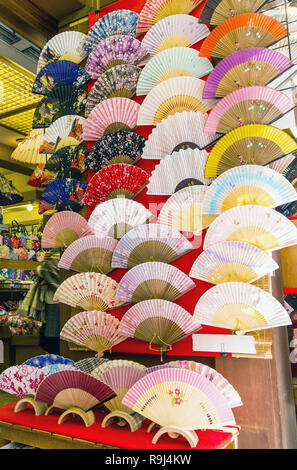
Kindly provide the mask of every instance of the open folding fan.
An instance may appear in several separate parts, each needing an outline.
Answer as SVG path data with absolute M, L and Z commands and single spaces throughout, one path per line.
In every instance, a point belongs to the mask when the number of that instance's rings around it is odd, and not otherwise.
M 188 186 L 201 185 L 206 185 L 211 183 L 210 179 L 204 177 L 205 167 L 209 154 L 205 151 L 200 151 L 196 149 L 187 148 L 189 149 L 174 152 L 170 155 L 166 156 L 155 168 L 149 180 L 147 194 L 160 195 L 171 195 L 175 192 Z
M 244 332 L 259 330 L 276 327 L 290 325 L 291 321 L 289 316 L 284 307 L 269 293 L 252 284 L 237 282 L 228 282 L 214 286 L 201 296 L 195 308 L 194 317 L 203 324 L 224 328 L 228 328 L 237 332 L 246 333 Z
M 88 185 L 84 199 L 84 204 L 88 206 L 95 207 L 100 203 L 110 199 L 121 197 L 132 199 L 148 184 L 148 180 L 149 174 L 140 168 L 132 165 L 124 164 L 114 164 L 103 168 L 93 176 Z
M 199 24 L 198 19 L 187 14 L 175 14 L 162 19 L 155 24 L 146 34 L 142 42 L 143 47 L 150 53 L 151 57 L 167 49 L 175 47 L 188 47 L 198 42 L 206 37 L 209 33 L 207 26 Z
M 204 249 L 207 249 L 220 242 L 225 241 L 240 241 L 249 243 L 263 250 L 273 251 L 297 244 L 297 229 L 291 221 L 284 216 L 273 209 L 267 207 L 255 205 L 244 205 L 246 206 L 235 207 L 230 209 L 218 216 L 214 222 L 209 227 L 204 240 Z
M 143 137 L 136 133 L 131 131 L 117 131 L 105 135 L 95 143 L 86 158 L 86 165 L 88 169 L 97 171 L 106 166 L 118 163 L 135 164 L 141 157 L 146 141 Z
M 136 92 L 137 84 L 141 70 L 140 68 L 133 65 L 125 64 L 122 64 L 115 66 L 108 70 L 99 77 L 93 86 L 88 96 L 85 113 L 86 118 L 95 106 L 106 99 L 117 97 L 131 98 Z
M 261 7 L 268 0 L 249 0 L 242 2 L 235 0 L 207 0 L 199 17 L 199 23 L 209 24 L 214 25 L 219 25 L 224 22 L 230 18 L 240 14 L 257 12 Z
M 105 351 L 112 349 L 112 347 L 127 339 L 119 334 L 119 320 L 112 315 L 99 311 L 84 311 L 73 316 L 69 319 L 61 330 L 60 337 L 63 340 L 86 347 L 100 355 Z
M 182 14 L 187 14 L 194 10 L 201 2 L 201 0 L 186 0 L 182 2 L 179 0 L 147 0 L 141 12 L 140 12 L 137 24 L 137 33 L 142 33 L 147 31 L 154 25 L 161 20 L 171 15 Z
M 231 18 L 226 21 L 215 28 L 204 41 L 201 47 L 200 52 L 201 57 L 212 57 L 223 58 L 237 51 L 250 48 L 261 47 L 267 47 L 287 36 L 287 29 L 281 23 L 274 19 L 262 14 L 252 13 L 244 13 Z
M 102 236 L 111 237 L 115 239 L 121 239 L 128 231 L 137 226 L 145 223 L 154 218 L 152 213 L 143 205 L 130 199 L 122 198 L 116 198 L 103 202 L 97 206 L 92 213 L 89 219 L 89 225 L 94 234 L 98 237 Z
M 47 128 L 45 133 L 43 137 L 42 143 L 39 150 L 42 153 L 53 153 L 61 148 L 72 145 L 78 145 L 82 140 L 82 135 L 83 127 L 86 121 L 83 117 L 75 115 L 67 115 L 59 118 L 52 124 Z
M 73 62 L 78 64 L 85 58 L 86 54 L 82 52 L 82 48 L 86 35 L 80 32 L 76 31 L 66 31 L 56 35 L 49 40 L 43 48 L 38 61 L 37 68 L 37 76 L 46 65 L 59 60 L 65 60 Z
M 46 95 L 53 91 L 56 86 L 62 84 L 66 84 L 71 85 L 77 89 L 83 86 L 91 80 L 91 78 L 87 72 L 81 67 L 77 64 L 73 62 L 64 60 L 65 61 L 60 61 L 51 63 L 46 66 L 41 70 L 36 78 L 31 92 L 42 95 Z
M 46 164 L 46 155 L 39 153 L 39 149 L 43 140 L 44 134 L 44 129 L 33 129 L 28 136 L 26 136 L 24 140 L 17 145 L 16 149 L 12 153 L 10 158 L 14 160 L 20 161 L 25 163 L 34 164 Z
M 295 105 L 288 95 L 272 88 L 261 86 L 250 86 L 241 88 L 229 94 L 219 101 L 211 111 L 205 124 L 204 132 L 213 134 L 216 133 L 227 133 L 235 128 L 239 127 L 246 124 L 269 124 L 281 117 L 283 115 L 295 108 Z
M 66 249 L 62 255 L 58 265 L 59 268 L 61 268 L 78 272 L 98 272 L 102 274 L 108 274 L 112 269 L 111 264 L 112 254 L 117 244 L 117 241 L 110 237 L 105 237 L 99 238 L 93 235 L 91 235 L 79 239 L 75 241 L 69 246 Z
M 62 283 L 55 292 L 54 301 L 64 303 L 73 307 L 80 307 L 86 310 L 96 309 L 102 311 L 106 311 L 110 309 L 115 308 L 122 304 L 116 300 L 117 282 L 105 275 L 91 272 L 75 274 L 64 281 Z
M 68 84 L 62 84 L 60 85 L 56 85 L 53 90 L 46 95 L 38 104 L 35 110 L 33 118 L 33 123 L 32 125 L 33 129 L 38 128 L 46 128 L 59 118 L 66 115 L 78 115 L 84 112 L 87 100 L 87 91 L 82 88 L 76 88 Z
M 204 130 L 205 123 L 207 119 L 207 115 L 200 112 L 188 111 L 174 114 L 169 116 L 161 121 L 153 130 L 145 144 L 142 156 L 143 159 L 162 159 L 168 155 L 180 150 L 189 148 L 202 150 L 213 144 L 220 136 L 216 134 L 207 134 Z
M 78 180 L 70 178 L 64 178 L 62 179 L 58 179 L 51 183 L 45 190 L 42 195 L 39 206 L 39 214 L 49 211 L 61 211 L 70 210 L 75 212 L 79 212 L 83 206 L 83 200 L 87 186 Z
M 58 150 L 51 155 L 48 159 L 45 165 L 45 170 L 47 170 L 57 178 L 79 178 L 84 172 L 86 168 L 85 165 L 86 156 L 88 155 L 88 151 L 84 143 L 79 145 L 72 145 L 64 147 Z
M 27 184 L 34 187 L 43 188 L 47 187 L 56 177 L 57 176 L 46 169 L 45 168 L 45 164 L 44 163 L 38 165 L 33 172 L 28 181 Z
M 296 63 L 297 53 L 297 33 L 295 30 L 294 32 L 290 32 L 289 37 L 289 42 L 287 37 L 279 41 L 275 44 L 269 47 L 271 48 L 269 49 L 276 50 L 287 58 L 291 60 L 294 64 Z M 289 25 L 289 29 L 290 27 L 292 25 Z M 296 25 L 296 22 L 293 24 Z
M 68 246 L 79 238 L 93 234 L 91 229 L 88 224 L 87 220 L 80 215 L 71 211 L 63 211 L 52 215 L 44 227 L 41 243 L 42 248 L 63 248 Z
M 201 253 L 195 261 L 189 273 L 190 277 L 214 284 L 220 284 L 226 282 L 253 282 L 262 277 L 275 271 L 278 267 L 277 263 L 272 259 L 271 255 L 248 243 L 237 241 L 224 241 L 213 245 Z
M 21 202 L 24 198 L 22 194 L 18 191 L 10 181 L 2 175 L 0 173 L 0 206 L 6 206 Z
M 74 361 L 70 359 L 54 354 L 46 354 L 44 355 L 39 355 L 25 361 L 24 364 L 27 365 L 33 366 L 39 368 L 43 368 L 50 365 L 62 364 L 63 365 L 73 365 Z
M 149 60 L 149 54 L 138 39 L 125 35 L 116 35 L 108 37 L 100 42 L 94 50 L 90 53 L 85 67 L 87 72 L 91 75 L 92 79 L 97 79 L 102 74 L 113 67 L 122 64 L 128 64 L 136 66 L 142 66 Z
M 23 364 L 10 367 L 4 370 L 0 375 L 0 390 L 20 398 L 23 398 L 28 395 L 30 396 L 34 396 L 36 392 L 37 388 L 39 384 L 46 376 L 44 372 L 39 368 L 28 365 Z
M 272 170 L 276 171 L 280 173 L 283 173 L 290 164 L 294 161 L 295 161 L 295 155 L 291 154 L 281 158 L 276 161 L 269 164 L 269 168 L 274 169 Z
M 128 269 L 139 264 L 149 261 L 157 261 L 170 263 L 184 254 L 192 250 L 193 246 L 180 232 L 170 227 L 159 224 L 151 224 L 139 225 L 131 230 L 122 237 L 114 251 L 111 265 L 115 268 L 121 268 Z
M 249 204 L 259 205 L 269 207 L 276 207 L 282 204 L 286 204 L 297 200 L 297 194 L 295 189 L 292 185 L 286 178 L 276 171 L 268 167 L 264 167 L 256 165 L 244 165 L 229 169 L 222 174 L 207 188 L 203 201 L 203 212 L 206 214 L 219 214 L 233 207 Z
M 146 97 L 140 107 L 139 111 L 137 125 L 156 125 L 168 116 L 178 112 L 189 111 L 199 111 L 204 113 L 210 110 L 215 104 L 216 100 L 206 100 L 202 98 L 205 82 L 195 77 L 183 76 L 171 78 L 155 86 Z
M 220 98 L 225 96 L 241 87 L 254 86 L 262 86 L 266 85 L 279 75 L 294 65 L 292 62 L 280 52 L 265 48 L 257 47 L 236 52 L 228 56 L 218 63 L 209 76 L 204 87 L 203 98 L 208 99 Z
M 129 270 L 122 278 L 119 284 L 116 296 L 117 300 L 127 303 L 135 303 L 157 298 L 169 301 L 174 301 L 181 296 L 195 287 L 195 283 L 185 274 L 177 268 L 166 263 L 156 262 L 146 262 L 138 265 Z
M 124 315 L 120 323 L 119 333 L 125 336 L 137 339 L 148 343 L 151 350 L 163 351 L 172 350 L 172 344 L 198 331 L 201 327 L 200 323 L 194 320 L 191 314 L 175 303 L 160 299 L 153 299 L 141 302 L 131 307 Z M 158 346 L 157 350 L 152 345 Z
M 297 150 L 297 145 L 294 139 L 285 132 L 275 127 L 269 125 L 255 124 L 248 124 L 231 131 L 220 139 L 215 145 L 209 154 L 205 167 L 205 177 L 214 177 L 231 168 L 242 165 L 254 164 L 259 165 L 266 165 L 280 158 Z
M 171 78 L 182 76 L 190 76 L 200 78 L 210 73 L 213 69 L 211 62 L 206 58 L 199 57 L 199 52 L 194 49 L 185 47 L 174 47 L 163 51 L 154 56 L 146 65 L 139 76 L 136 93 L 138 95 L 146 95 L 158 84 Z
M 102 357 L 88 357 L 90 358 L 85 358 L 80 360 L 80 361 L 75 362 L 75 366 L 77 369 L 90 374 L 95 368 L 107 361 L 108 360 Z

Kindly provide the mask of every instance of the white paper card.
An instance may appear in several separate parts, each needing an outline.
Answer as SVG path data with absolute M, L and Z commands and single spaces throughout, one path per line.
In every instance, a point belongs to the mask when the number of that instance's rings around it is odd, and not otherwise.
M 193 342 L 193 351 L 200 352 L 214 352 L 231 353 L 252 354 L 256 354 L 255 342 L 255 338 L 251 335 L 244 335 L 240 336 L 236 335 L 228 335 L 206 334 L 192 334 Z

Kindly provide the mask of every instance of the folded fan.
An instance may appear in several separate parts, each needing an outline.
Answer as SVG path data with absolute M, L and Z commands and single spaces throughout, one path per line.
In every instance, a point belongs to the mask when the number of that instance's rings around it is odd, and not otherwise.
M 42 95 L 46 95 L 50 93 L 57 85 L 62 84 L 72 85 L 73 87 L 78 89 L 83 86 L 91 80 L 90 75 L 81 67 L 77 64 L 73 62 L 64 60 L 59 60 L 61 61 L 51 63 L 45 66 L 39 73 L 34 82 L 32 92 L 38 94 Z
M 94 234 L 98 237 L 102 236 L 111 237 L 118 240 L 124 236 L 128 231 L 137 226 L 146 223 L 154 217 L 152 213 L 143 205 L 135 201 L 124 198 L 116 198 L 103 202 L 97 206 L 92 213 L 89 219 L 89 225 Z
M 58 267 L 64 269 L 79 272 L 98 272 L 102 274 L 107 274 L 112 271 L 111 262 L 113 252 L 117 244 L 117 241 L 109 237 L 97 238 L 98 236 L 90 235 L 74 241 L 70 246 L 69 245 L 63 253 L 59 262 Z
M 198 111 L 205 113 L 211 109 L 215 105 L 216 101 L 203 99 L 204 81 L 195 77 L 182 76 L 170 78 L 154 87 L 146 97 L 140 107 L 138 117 L 137 125 L 156 125 L 164 119 L 173 114 L 185 111 Z
M 95 207 L 100 203 L 104 202 L 110 199 L 121 197 L 132 199 L 148 184 L 148 180 L 149 174 L 140 168 L 132 165 L 124 164 L 114 164 L 107 167 L 103 168 L 94 175 L 90 181 L 87 188 L 84 200 L 84 204 L 91 207 Z
M 28 395 L 31 396 L 35 396 L 36 391 L 39 384 L 41 382 L 45 379 L 46 375 L 40 368 L 34 367 L 30 365 L 23 364 L 10 367 L 4 370 L 0 375 L 0 390 L 20 398 L 23 398 Z
M 70 210 L 78 213 L 83 208 L 83 200 L 87 186 L 78 180 L 70 178 L 64 178 L 62 179 L 58 179 L 48 185 L 42 195 L 39 206 L 39 214 L 49 211 L 61 211 Z
M 53 215 L 46 224 L 44 228 L 41 243 L 42 248 L 63 248 L 68 246 L 77 239 L 93 234 L 91 229 L 88 224 L 87 220 L 80 215 L 71 211 L 63 211 Z
M 166 263 L 156 262 L 146 262 L 138 265 L 129 270 L 122 278 L 119 284 L 116 296 L 117 300 L 127 303 L 135 303 L 157 298 L 169 301 L 173 301 L 192 289 L 195 288 L 195 283 L 185 274 L 177 268 Z
M 25 361 L 23 365 L 28 365 L 33 366 L 39 368 L 43 368 L 50 365 L 62 364 L 63 365 L 73 365 L 74 361 L 70 359 L 54 354 L 46 354 L 44 355 L 39 355 Z
M 262 14 L 252 13 L 244 13 L 231 18 L 226 21 L 215 28 L 204 41 L 201 47 L 200 52 L 201 57 L 212 57 L 223 58 L 231 54 L 240 50 L 258 47 L 267 47 L 288 35 L 287 30 L 281 23 L 274 19 Z
M 18 191 L 12 183 L 11 181 L 10 181 L 2 175 L 0 173 L 0 205 L 5 206 L 11 205 L 17 203 L 18 203 L 24 200 L 24 196 L 22 195 L 20 191 Z
M 214 25 L 219 25 L 227 20 L 231 17 L 248 12 L 252 13 L 257 11 L 261 9 L 261 6 L 267 2 L 267 0 L 245 0 L 242 4 L 236 0 L 207 0 L 203 8 L 199 17 L 199 23 L 209 24 Z
M 199 57 L 199 52 L 194 49 L 185 47 L 176 47 L 167 49 L 157 54 L 149 61 L 141 72 L 138 80 L 136 94 L 139 95 L 146 95 L 158 84 L 171 78 L 182 76 L 190 76 L 200 78 L 210 73 L 213 69 L 211 62 L 206 58 Z
M 251 283 L 264 276 L 270 274 L 278 268 L 277 263 L 272 259 L 271 255 L 248 243 L 237 241 L 224 241 L 213 245 L 201 253 L 195 261 L 190 271 L 189 276 L 193 278 L 214 284 L 220 284 L 226 282 L 246 282 Z
M 85 118 L 75 115 L 68 115 L 59 118 L 52 124 L 48 127 L 43 137 L 43 140 L 39 150 L 42 153 L 53 153 L 63 147 L 73 145 L 78 145 L 82 140 L 82 135 L 83 127 L 85 124 Z
M 88 154 L 88 150 L 84 144 L 74 145 L 66 146 L 58 150 L 49 157 L 45 165 L 45 170 L 47 170 L 57 178 L 79 178 L 83 174 L 86 169 L 85 165 L 85 161 Z
M 266 207 L 254 205 L 244 205 L 246 206 L 235 207 L 226 211 L 217 217 L 215 221 L 211 224 L 206 234 L 204 242 L 204 249 L 207 249 L 220 242 L 225 241 L 240 241 L 249 243 L 265 251 L 271 251 L 280 249 L 297 244 L 297 229 L 292 222 L 284 216 L 273 209 Z
M 151 224 L 139 225 L 131 230 L 122 237 L 113 253 L 112 264 L 113 268 L 121 268 L 128 269 L 139 264 L 150 261 L 157 261 L 170 263 L 184 254 L 192 250 L 193 246 L 179 231 L 175 230 L 170 227 L 159 224 Z
M 45 168 L 45 164 L 39 164 L 35 169 L 29 179 L 27 183 L 29 185 L 34 187 L 43 188 L 47 187 L 56 177 L 57 176 L 46 169 Z
M 39 153 L 39 149 L 43 140 L 44 136 L 44 129 L 33 129 L 30 134 L 26 136 L 24 140 L 18 144 L 18 145 L 12 153 L 10 158 L 14 160 L 20 161 L 25 163 L 34 164 L 46 164 L 46 155 Z
M 226 282 L 213 287 L 201 296 L 195 308 L 194 315 L 195 319 L 205 325 L 209 325 L 224 328 L 228 328 L 237 332 L 243 333 L 282 326 L 290 325 L 291 321 L 289 316 L 284 307 L 269 293 L 252 284 L 237 282 Z
M 259 124 L 248 124 L 231 131 L 220 139 L 215 145 L 209 154 L 205 167 L 205 177 L 214 177 L 233 167 L 252 164 L 261 165 L 266 165 L 280 158 L 297 150 L 297 145 L 294 139 L 285 132 L 272 126 Z
M 162 19 L 152 26 L 143 38 L 142 43 L 143 47 L 150 53 L 151 57 L 167 49 L 174 47 L 188 47 L 204 39 L 209 33 L 207 26 L 199 24 L 198 19 L 193 16 L 186 14 L 175 14 Z
M 130 131 L 117 131 L 105 135 L 95 143 L 86 158 L 86 165 L 88 169 L 97 171 L 106 166 L 118 163 L 135 164 L 141 157 L 146 142 L 145 138 L 134 132 Z

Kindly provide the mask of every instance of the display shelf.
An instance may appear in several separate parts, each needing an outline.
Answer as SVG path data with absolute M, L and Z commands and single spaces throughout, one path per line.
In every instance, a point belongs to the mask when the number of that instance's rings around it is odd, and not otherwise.
M 2 259 L 0 259 L 0 269 L 2 268 L 13 269 L 32 270 L 36 270 L 38 266 L 42 264 L 41 262 L 20 260 Z

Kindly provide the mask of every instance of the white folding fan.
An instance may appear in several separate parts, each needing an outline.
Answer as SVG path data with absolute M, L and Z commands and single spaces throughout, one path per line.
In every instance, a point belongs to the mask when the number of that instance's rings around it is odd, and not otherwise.
M 169 301 L 173 301 L 192 289 L 195 288 L 195 284 L 187 275 L 177 268 L 166 263 L 158 262 L 146 262 L 138 265 L 129 270 L 122 278 L 119 283 L 116 296 L 117 300 L 126 303 L 135 303 L 154 298 L 158 298 Z
M 44 129 L 32 129 L 29 135 L 27 135 L 23 141 L 19 143 L 12 153 L 10 157 L 11 159 L 34 165 L 39 164 L 46 164 L 46 156 L 38 151 L 43 140 L 44 134 Z
M 136 92 L 137 95 L 146 95 L 157 85 L 171 78 L 185 76 L 200 78 L 210 73 L 214 69 L 209 59 L 199 57 L 199 52 L 194 49 L 185 47 L 174 47 L 163 51 L 154 56 L 148 63 L 141 72 L 138 80 Z
M 167 49 L 180 46 L 184 47 L 188 47 L 200 41 L 209 35 L 209 30 L 206 25 L 199 24 L 198 18 L 185 14 L 176 14 L 164 18 L 156 23 L 146 34 L 142 42 L 142 43 L 146 50 L 150 53 L 151 57 Z
M 63 248 L 70 245 L 73 242 L 79 238 L 93 234 L 87 220 L 77 213 L 70 211 L 63 211 L 57 213 L 50 217 L 44 228 L 41 243 L 42 248 Z
M 227 328 L 242 333 L 282 326 L 290 325 L 291 321 L 289 316 L 284 307 L 271 294 L 252 284 L 237 282 L 227 282 L 215 286 L 202 295 L 195 307 L 194 316 L 198 321 L 205 325 L 209 325 L 223 328 Z
M 111 199 L 100 204 L 95 208 L 90 217 L 88 222 L 91 229 L 96 236 L 107 236 L 116 239 L 122 238 L 128 231 L 137 226 L 146 223 L 154 217 L 152 213 L 143 205 L 133 200 L 124 198 L 114 198 L 116 199 Z
M 215 244 L 201 253 L 195 261 L 190 271 L 189 276 L 193 278 L 214 284 L 220 284 L 226 282 L 244 282 L 251 283 L 264 276 L 270 274 L 278 268 L 278 264 L 273 259 L 270 254 L 248 243 L 237 241 L 224 241 Z
M 183 76 L 178 77 L 170 78 L 154 87 L 146 97 L 140 107 L 138 118 L 138 125 L 148 125 L 152 126 L 157 124 L 170 115 L 184 111 L 200 111 L 204 114 L 211 109 L 217 101 L 213 99 L 202 99 L 205 83 L 203 80 L 193 77 Z
M 155 168 L 151 175 L 147 189 L 147 194 L 152 195 L 170 195 L 179 190 L 188 186 L 201 185 L 209 185 L 214 179 L 205 178 L 204 175 L 205 166 L 209 155 L 205 150 L 201 151 L 197 149 L 189 148 L 185 150 L 182 149 L 166 156 Z
M 75 115 L 67 115 L 59 118 L 52 124 L 47 128 L 43 138 L 43 140 L 39 150 L 42 153 L 53 153 L 57 150 L 66 146 L 74 145 L 78 145 L 82 140 L 82 135 L 83 127 L 86 121 L 83 117 Z
M 202 150 L 213 144 L 219 138 L 219 134 L 206 134 L 203 130 L 207 119 L 207 115 L 200 112 L 188 111 L 174 114 L 169 116 L 161 121 L 153 130 L 149 136 L 144 148 L 142 156 L 143 159 L 162 159 L 168 155 L 180 150 L 189 148 Z
M 218 216 L 214 222 L 209 227 L 204 240 L 204 250 L 222 241 L 240 241 L 252 244 L 265 251 L 271 251 L 280 249 L 297 244 L 297 227 L 288 219 L 283 215 L 275 210 L 267 207 L 255 205 L 245 205 L 230 209 Z
M 180 232 L 164 225 L 151 223 L 151 224 L 140 225 L 134 228 L 122 237 L 113 253 L 112 263 L 112 267 L 128 269 L 138 264 L 150 261 L 157 261 L 170 263 L 184 254 L 192 250 L 193 246 Z

